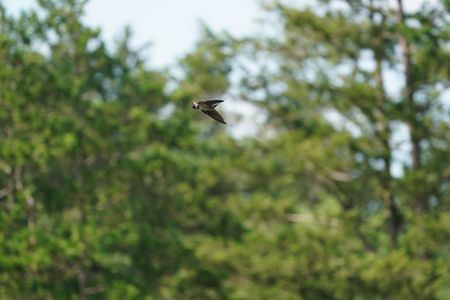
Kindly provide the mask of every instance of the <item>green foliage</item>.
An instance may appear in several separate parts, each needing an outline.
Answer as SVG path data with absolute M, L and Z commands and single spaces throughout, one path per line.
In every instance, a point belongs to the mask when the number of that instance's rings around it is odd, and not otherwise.
M 309 7 L 293 7 L 277 1 L 267 5 L 268 20 L 276 22 L 277 37 L 258 36 L 237 40 L 225 34 L 216 34 L 205 27 L 195 48 L 179 62 L 175 77 L 147 67 L 141 53 L 130 46 L 131 31 L 126 29 L 121 40 L 112 48 L 106 46 L 100 31 L 81 22 L 85 1 L 67 0 L 62 1 L 40 0 L 38 9 L 13 18 L 0 3 L 0 299 L 447 299 L 450 292 L 449 162 L 450 128 L 445 93 L 449 82 L 448 1 L 425 5 L 419 13 L 409 13 L 383 7 L 381 1 L 346 1 L 335 7 L 336 1 L 320 1 Z M 267 117 L 256 135 L 236 140 L 220 125 L 189 109 L 192 99 L 221 95 L 230 90 L 233 76 L 242 76 L 239 95 Z M 385 72 L 398 72 L 406 80 L 394 84 L 401 91 L 389 92 Z M 407 128 L 401 137 L 411 150 L 399 152 L 398 131 Z

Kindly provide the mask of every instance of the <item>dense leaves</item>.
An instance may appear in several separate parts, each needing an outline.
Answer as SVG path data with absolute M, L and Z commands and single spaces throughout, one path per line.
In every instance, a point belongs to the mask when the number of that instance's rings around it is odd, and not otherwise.
M 388 7 L 384 1 L 318 1 L 309 6 L 293 6 L 277 0 L 267 3 L 267 21 L 277 33 L 238 39 L 203 28 L 201 39 L 170 73 L 148 68 L 140 52 L 130 47 L 131 34 L 127 28 L 114 48 L 106 45 L 99 30 L 82 23 L 85 1 L 67 0 L 62 1 L 40 0 L 38 9 L 13 16 L 0 4 L 0 299 L 447 299 L 450 292 L 450 201 L 449 39 L 449 1 L 424 4 L 419 12 L 406 11 L 401 0 Z M 190 109 L 192 99 L 217 96 L 235 90 L 265 118 L 255 135 L 235 138 L 221 125 Z M 227 110 L 226 120 L 237 120 Z

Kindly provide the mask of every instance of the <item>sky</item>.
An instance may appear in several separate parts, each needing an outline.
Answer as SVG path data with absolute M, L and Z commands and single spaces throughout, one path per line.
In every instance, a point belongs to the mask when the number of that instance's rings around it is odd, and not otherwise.
M 129 25 L 133 33 L 131 44 L 137 48 L 150 42 L 151 46 L 142 53 L 147 59 L 147 66 L 157 68 L 175 67 L 178 58 L 194 49 L 196 41 L 200 38 L 201 21 L 215 32 L 220 31 L 226 31 L 236 37 L 258 32 L 258 20 L 262 14 L 260 7 L 261 0 L 104 0 L 90 0 L 87 4 L 85 14 L 85 21 L 88 25 L 101 28 L 102 34 L 107 42 L 111 43 L 118 39 L 124 28 Z M 222 110 L 233 113 L 243 113 L 247 116 L 238 122 L 232 122 L 227 128 L 234 137 L 241 137 L 254 134 L 258 130 L 254 120 L 261 120 L 261 116 L 249 105 L 240 101 L 236 102 L 230 95 L 222 95 L 227 100 L 222 106 Z M 5 6 L 9 13 L 17 14 L 22 10 L 35 6 L 36 0 L 0 0 Z
M 249 34 L 257 30 L 257 19 L 261 12 L 258 0 L 142 0 L 91 0 L 87 3 L 85 20 L 87 24 L 100 27 L 106 40 L 111 42 L 117 39 L 125 26 L 129 24 L 134 33 L 133 46 L 141 46 L 151 41 L 152 45 L 145 54 L 149 60 L 149 66 L 164 67 L 174 64 L 179 57 L 193 49 L 196 41 L 199 37 L 201 20 L 215 31 L 225 30 L 236 36 Z M 16 14 L 22 9 L 31 7 L 35 0 L 1 0 L 9 11 Z
M 85 19 L 87 24 L 101 28 L 103 36 L 108 42 L 112 42 L 119 37 L 120 33 L 127 24 L 131 27 L 134 34 L 132 41 L 134 46 L 139 47 L 151 41 L 152 46 L 144 53 L 151 67 L 162 68 L 176 65 L 176 59 L 193 49 L 200 33 L 200 22 L 203 22 L 214 31 L 226 31 L 237 37 L 261 32 L 257 21 L 264 14 L 260 8 L 261 0 L 90 0 L 87 5 Z M 236 105 L 227 105 L 227 111 L 245 112 L 246 117 L 237 124 L 227 126 L 234 136 L 252 135 L 258 129 L 254 122 L 260 118 L 256 111 L 244 103 L 240 102 Z M 22 9 L 31 7 L 36 0 L 1 0 L 9 12 L 18 13 Z M 423 2 L 436 1 L 434 0 L 404 0 L 406 10 L 417 10 Z M 394 82 L 393 86 L 387 89 L 398 90 L 398 79 L 395 75 L 386 82 Z M 410 149 L 404 149 L 397 152 L 401 156 Z M 403 132 L 397 136 L 403 139 L 407 134 Z M 308 4 L 308 0 L 297 0 L 303 4 Z M 391 5 L 395 5 L 394 0 L 387 0 Z

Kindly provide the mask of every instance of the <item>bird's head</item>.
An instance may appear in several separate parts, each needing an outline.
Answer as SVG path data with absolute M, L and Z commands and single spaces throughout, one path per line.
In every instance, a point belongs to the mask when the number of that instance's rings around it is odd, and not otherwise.
M 193 101 L 192 104 L 192 108 L 194 109 L 198 109 L 199 108 L 199 104 L 195 101 Z

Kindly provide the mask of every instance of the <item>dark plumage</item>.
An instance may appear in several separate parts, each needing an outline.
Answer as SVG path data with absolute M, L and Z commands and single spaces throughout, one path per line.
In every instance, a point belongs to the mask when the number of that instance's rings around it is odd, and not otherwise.
M 215 107 L 222 102 L 224 102 L 224 100 L 201 100 L 199 101 L 193 101 L 192 104 L 192 108 L 195 109 L 199 110 L 213 119 L 221 123 L 226 124 L 227 124 L 224 120 L 222 116 L 215 110 Z

